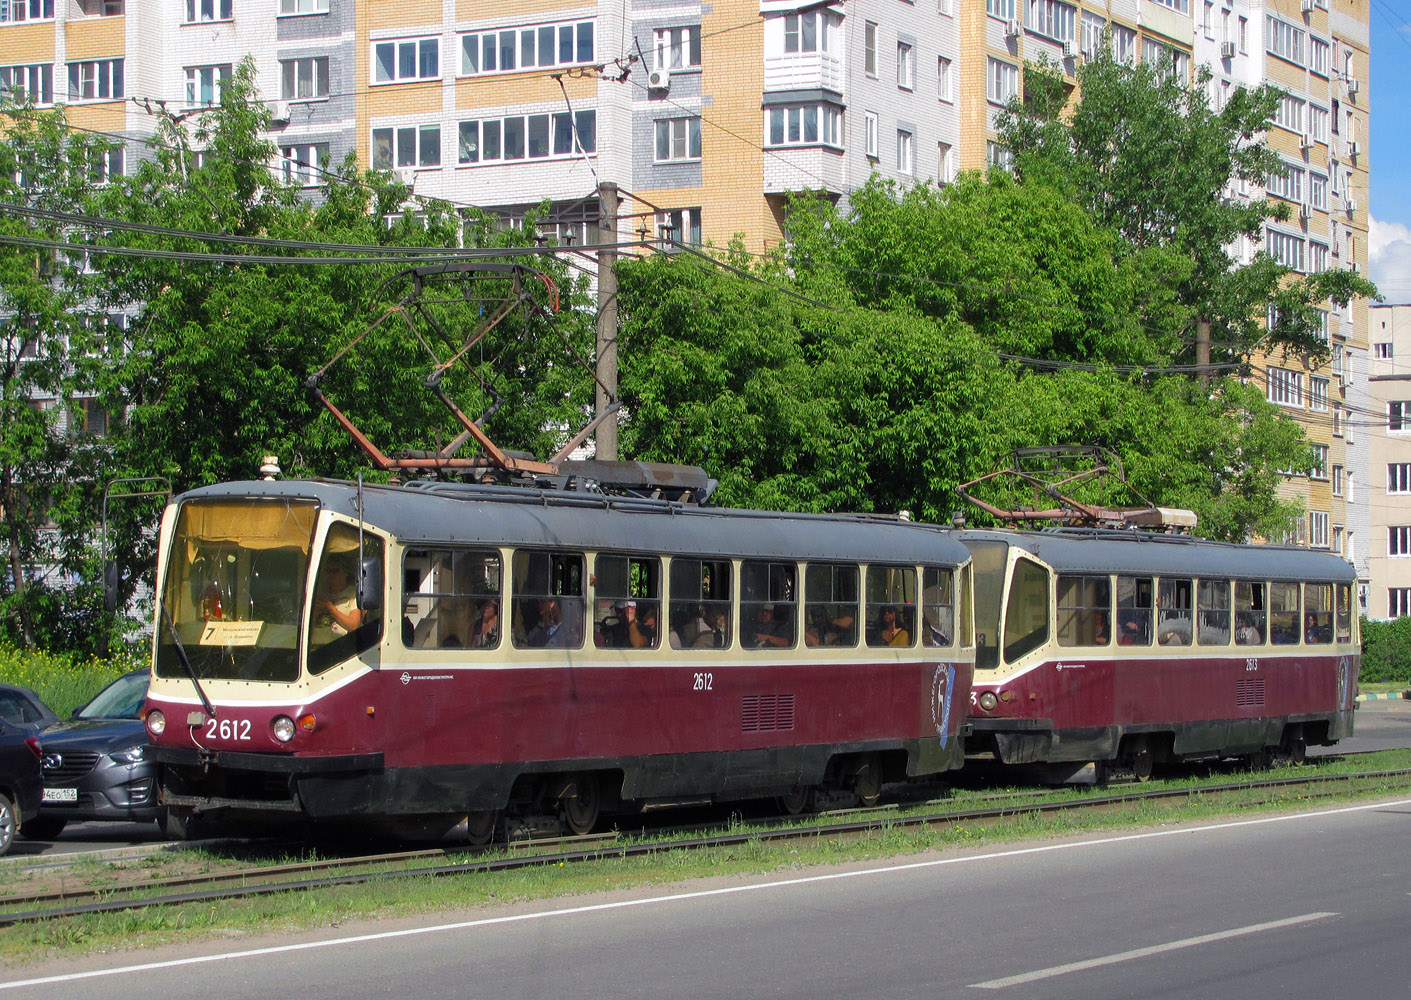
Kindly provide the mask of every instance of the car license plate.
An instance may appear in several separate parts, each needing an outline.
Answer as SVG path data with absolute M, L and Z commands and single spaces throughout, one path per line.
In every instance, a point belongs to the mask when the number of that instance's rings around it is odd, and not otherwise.
M 44 788 L 42 802 L 77 802 L 78 797 L 77 788 Z

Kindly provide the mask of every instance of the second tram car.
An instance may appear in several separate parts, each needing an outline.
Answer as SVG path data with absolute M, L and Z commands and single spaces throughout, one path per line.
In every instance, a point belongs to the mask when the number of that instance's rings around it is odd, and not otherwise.
M 671 804 L 776 796 L 796 811 L 829 796 L 874 802 L 884 781 L 944 772 L 963 764 L 963 722 L 973 671 L 969 553 L 951 534 L 898 520 L 764 513 L 550 490 L 424 482 L 382 487 L 320 481 L 257 481 L 200 488 L 169 503 L 161 527 L 154 671 L 144 718 L 162 771 L 163 801 L 178 824 L 194 816 L 417 822 L 430 832 L 464 820 L 472 840 L 489 839 L 507 816 L 587 832 L 604 813 Z
M 1114 530 L 1052 529 L 1041 531 L 960 531 L 973 559 L 977 647 L 976 676 L 970 695 L 968 753 L 1010 763 L 1096 763 L 1147 778 L 1156 762 L 1245 756 L 1261 766 L 1275 753 L 1302 760 L 1307 745 L 1330 745 L 1352 734 L 1360 648 L 1352 600 L 1355 570 L 1338 556 L 1296 548 L 1224 544 L 1181 536 Z

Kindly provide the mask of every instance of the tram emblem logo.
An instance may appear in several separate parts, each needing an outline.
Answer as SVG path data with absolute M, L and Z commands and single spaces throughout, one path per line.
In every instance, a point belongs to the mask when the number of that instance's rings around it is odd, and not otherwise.
M 933 677 L 931 707 L 934 725 L 943 749 L 947 747 L 949 736 L 947 726 L 950 714 L 955 675 L 955 666 L 945 664 L 938 664 Z
M 400 676 L 400 680 L 403 685 L 408 685 L 412 678 L 409 672 L 403 671 Z

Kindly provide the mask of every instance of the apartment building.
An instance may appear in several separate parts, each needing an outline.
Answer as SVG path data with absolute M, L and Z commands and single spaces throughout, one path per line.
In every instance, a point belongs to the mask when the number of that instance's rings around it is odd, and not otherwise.
M 1366 418 L 1372 474 L 1364 489 L 1369 516 L 1370 596 L 1366 613 L 1373 618 L 1392 618 L 1411 615 L 1411 305 L 1374 305 L 1370 306 L 1371 347 Z

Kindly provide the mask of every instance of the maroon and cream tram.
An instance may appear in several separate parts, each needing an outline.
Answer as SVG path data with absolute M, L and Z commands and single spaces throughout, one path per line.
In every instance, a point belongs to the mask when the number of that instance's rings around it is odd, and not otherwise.
M 1360 650 L 1352 606 L 1353 568 L 1336 555 L 1286 547 L 1223 544 L 1175 535 L 1096 529 L 1052 529 L 1041 531 L 960 531 L 973 559 L 977 656 L 969 707 L 968 753 L 1010 763 L 1095 763 L 1147 777 L 1156 762 L 1239 756 L 1263 764 L 1275 753 L 1301 760 L 1307 745 L 1330 745 L 1351 734 Z
M 962 765 L 964 718 L 974 663 L 968 550 L 949 533 L 893 519 L 741 511 L 560 490 L 428 482 L 379 487 L 326 481 L 255 481 L 200 488 L 170 502 L 161 525 L 154 668 L 144 719 L 163 771 L 162 798 L 177 822 L 207 813 L 233 820 L 283 817 L 346 821 L 414 821 L 428 830 L 466 821 L 473 840 L 491 836 L 500 817 L 555 818 L 574 831 L 588 831 L 602 813 L 672 804 L 777 796 L 795 810 L 827 796 L 874 801 L 884 781 L 943 772 Z

